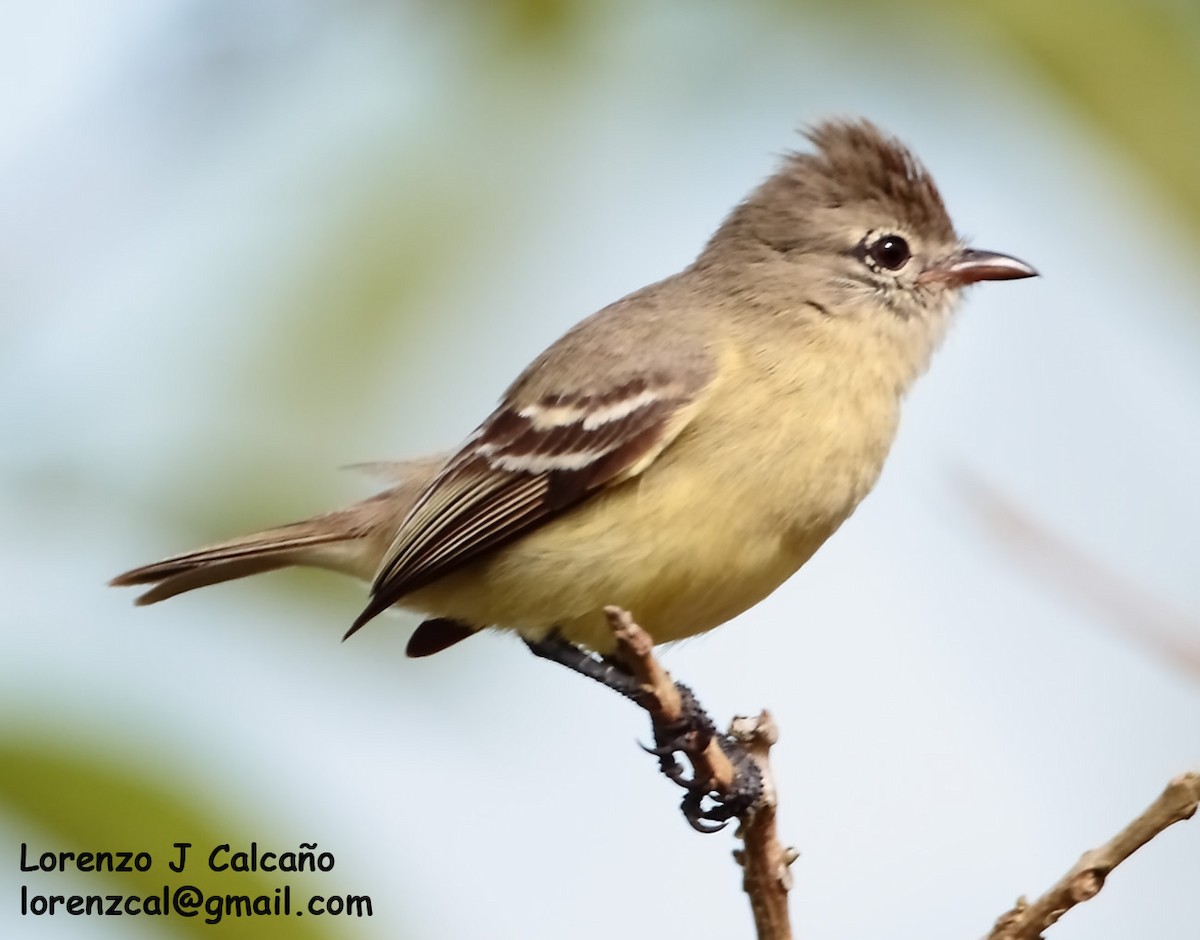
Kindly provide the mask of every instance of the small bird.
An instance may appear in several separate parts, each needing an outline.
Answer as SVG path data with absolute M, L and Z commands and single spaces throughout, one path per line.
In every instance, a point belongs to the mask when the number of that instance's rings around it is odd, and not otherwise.
M 176 556 L 120 574 L 112 585 L 153 585 L 137 601 L 147 605 L 202 586 L 289 566 L 322 567 L 371 581 L 370 599 L 346 637 L 388 608 L 397 607 L 426 616 L 407 644 L 409 656 L 429 655 L 492 626 L 516 631 L 532 645 L 554 636 L 601 655 L 613 647 L 603 608 L 625 607 L 658 643 L 701 633 L 728 621 L 778 588 L 836 531 L 875 484 L 896 432 L 901 398 L 929 362 L 964 287 L 980 281 L 1032 277 L 1037 271 L 1012 256 L 967 248 L 956 234 L 931 175 L 903 145 L 864 120 L 833 120 L 809 129 L 810 151 L 788 153 L 777 170 L 729 214 L 692 265 L 585 318 L 535 360 L 506 391 L 499 406 L 455 451 L 412 461 L 374 465 L 395 484 L 389 490 L 337 511 Z

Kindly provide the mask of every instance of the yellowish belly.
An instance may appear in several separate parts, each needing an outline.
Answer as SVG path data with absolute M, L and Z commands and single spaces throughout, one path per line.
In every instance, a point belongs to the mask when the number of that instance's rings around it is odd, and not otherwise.
M 835 510 L 814 512 L 794 504 L 812 503 L 811 494 L 782 492 L 766 480 L 747 491 L 729 478 L 727 462 L 688 459 L 697 455 L 673 454 L 642 476 L 596 495 L 576 509 L 405 599 L 404 606 L 470 623 L 514 629 L 536 638 L 557 627 L 571 640 L 602 651 L 611 645 L 601 611 L 611 603 L 629 610 L 659 643 L 704 632 L 734 617 L 769 594 L 801 566 L 848 515 L 854 501 L 839 495 Z
M 734 398 L 715 395 L 702 414 L 639 476 L 596 494 L 562 516 L 402 600 L 404 607 L 477 625 L 506 627 L 536 638 L 557 627 L 570 639 L 602 651 L 612 645 L 601 612 L 606 605 L 624 606 L 659 643 L 682 638 L 716 627 L 759 601 L 795 572 L 843 522 L 875 482 L 896 427 L 894 394 L 863 396 L 836 384 L 828 387 L 761 373 Z

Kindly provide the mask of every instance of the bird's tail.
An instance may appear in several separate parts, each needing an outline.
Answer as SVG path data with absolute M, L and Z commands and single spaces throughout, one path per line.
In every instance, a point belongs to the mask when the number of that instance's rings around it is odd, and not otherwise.
M 135 601 L 140 605 L 151 604 L 197 588 L 290 566 L 310 566 L 357 574 L 371 563 L 364 556 L 370 534 L 355 525 L 355 513 L 345 510 L 288 525 L 266 530 L 178 555 L 122 573 L 109 583 L 114 586 L 153 585 Z
M 427 460 L 372 466 L 400 483 L 393 488 L 340 510 L 284 526 L 272 528 L 171 557 L 124 572 L 111 580 L 111 586 L 152 585 L 135 602 L 140 605 L 151 604 L 197 588 L 291 566 L 319 567 L 370 580 L 405 514 L 445 457 L 434 457 Z

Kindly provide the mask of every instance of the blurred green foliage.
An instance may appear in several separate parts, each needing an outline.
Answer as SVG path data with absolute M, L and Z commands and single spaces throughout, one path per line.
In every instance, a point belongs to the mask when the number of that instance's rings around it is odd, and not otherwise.
M 211 872 L 207 860 L 210 850 L 227 842 L 233 852 L 248 851 L 251 841 L 264 838 L 260 832 L 248 833 L 242 826 L 231 829 L 224 812 L 218 819 L 199 810 L 185 780 L 168 783 L 139 764 L 100 760 L 83 755 L 70 739 L 45 735 L 36 742 L 9 739 L 0 741 L 0 803 L 28 824 L 28 859 L 32 865 L 43 852 L 148 852 L 153 860 L 147 872 L 73 874 L 35 871 L 24 876 L 30 895 L 110 895 L 161 896 L 164 885 L 174 888 L 192 884 L 210 898 L 219 895 L 274 896 L 275 888 L 291 884 L 293 912 L 312 894 L 335 894 L 345 888 L 332 873 Z M 346 935 L 346 923 L 335 918 L 255 916 L 222 918 L 219 936 L 231 938 L 290 938 L 310 940 Z M 204 922 L 209 915 L 200 910 L 195 917 L 142 915 L 135 922 L 180 938 L 216 936 L 215 926 Z M 167 864 L 178 857 L 175 842 L 192 842 L 182 873 L 172 872 Z M 268 846 L 260 843 L 260 851 L 299 851 L 298 846 Z
M 833 22 L 843 19 L 860 26 L 903 19 L 942 43 L 980 45 L 982 53 L 1007 55 L 1036 71 L 1048 93 L 1056 94 L 1140 168 L 1170 206 L 1182 212 L 1191 226 L 1200 229 L 1200 42 L 1200 4 L 1187 0 L 1064 0 L 1050 4 L 1033 0 L 974 3 L 961 0 L 916 0 L 900 5 L 884 0 L 860 0 L 852 5 L 834 0 L 760 0 L 758 5 L 779 19 L 780 30 L 809 28 L 813 10 Z M 464 4 L 481 23 L 498 18 L 506 27 L 493 35 L 510 56 L 524 57 L 545 49 L 559 55 L 562 48 L 586 40 L 580 24 L 607 9 L 609 17 L 639 16 L 639 5 L 610 5 L 589 0 L 469 0 Z
M 988 35 L 1037 68 L 1047 87 L 1057 92 L 1145 173 L 1167 205 L 1180 212 L 1193 228 L 1200 227 L 1200 3 L 1156 0 L 1067 0 L 1050 4 L 1027 0 L 966 5 Z M 925 0 L 931 17 L 961 5 L 944 0 Z

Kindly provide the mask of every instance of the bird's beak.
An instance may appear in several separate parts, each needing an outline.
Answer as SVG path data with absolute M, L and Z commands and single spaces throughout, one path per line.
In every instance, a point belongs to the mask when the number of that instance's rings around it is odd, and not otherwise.
M 1037 276 L 1038 272 L 1031 266 L 1011 256 L 999 253 L 974 249 L 963 248 L 922 272 L 917 279 L 918 283 L 939 283 L 951 287 L 960 287 L 984 280 L 998 280 L 1019 279 Z

